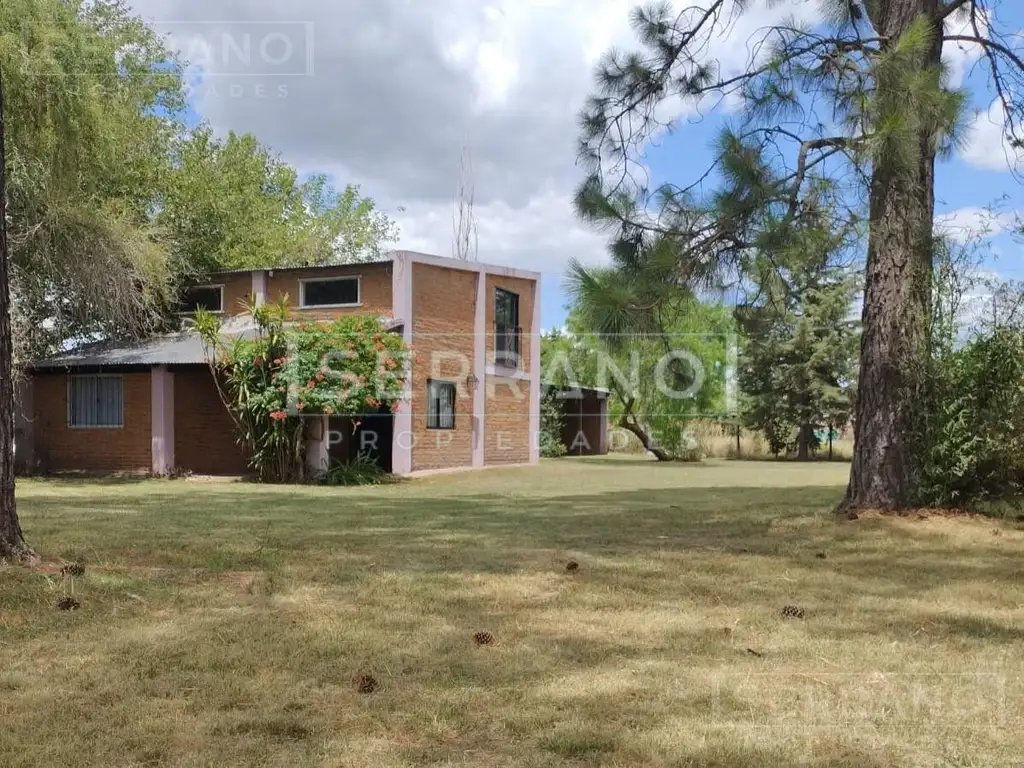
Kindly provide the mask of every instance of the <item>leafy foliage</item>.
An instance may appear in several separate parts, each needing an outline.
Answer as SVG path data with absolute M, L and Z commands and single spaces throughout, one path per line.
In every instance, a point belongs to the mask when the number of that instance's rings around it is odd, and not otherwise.
M 562 438 L 562 431 L 564 424 L 564 415 L 561 402 L 556 397 L 554 392 L 549 390 L 541 400 L 540 425 L 540 455 L 545 458 L 556 458 L 566 455 L 568 450 Z
M 1024 492 L 1024 334 L 1018 329 L 1004 327 L 943 356 L 936 367 L 933 383 L 934 390 L 927 443 L 930 449 L 920 481 L 920 493 L 927 502 L 940 505 L 969 505 L 986 499 L 1016 496 Z
M 338 193 L 321 174 L 300 182 L 297 171 L 282 161 L 250 134 L 229 133 L 225 140 L 216 139 L 208 126 L 200 126 L 174 148 L 174 171 L 169 175 L 166 199 L 157 221 L 170 235 L 178 262 L 191 271 L 368 261 L 378 257 L 381 246 L 397 236 L 393 222 L 375 209 L 372 199 L 360 197 L 358 188 L 350 185 Z
M 357 486 L 382 484 L 390 478 L 378 465 L 375 459 L 364 453 L 347 462 L 334 462 L 323 477 L 318 480 L 323 484 L 329 486 Z
M 390 401 L 394 410 L 398 408 L 406 377 L 404 342 L 400 336 L 383 331 L 378 317 L 367 315 L 348 315 L 328 323 L 288 322 L 288 309 L 284 303 L 249 306 L 257 329 L 255 338 L 223 335 L 219 320 L 211 313 L 197 313 L 196 325 L 211 353 L 211 366 L 224 400 L 239 428 L 239 439 L 260 479 L 269 482 L 293 482 L 305 480 L 305 417 L 315 415 L 356 415 L 375 411 L 382 403 Z
M 762 288 L 756 300 L 737 307 L 737 317 L 746 337 L 739 370 L 745 424 L 764 433 L 772 453 L 777 455 L 791 446 L 795 432 L 798 457 L 806 460 L 817 445 L 816 433 L 841 427 L 849 421 L 852 411 L 858 345 L 857 324 L 850 316 L 857 278 L 849 269 L 833 262 L 831 248 L 841 239 L 819 229 L 805 229 L 792 247 L 773 253 L 771 267 L 759 266 Z
M 706 0 L 681 8 L 659 1 L 633 13 L 638 50 L 608 53 L 597 72 L 596 88 L 581 117 L 580 158 L 589 171 L 575 198 L 580 217 L 609 231 L 618 279 L 607 281 L 619 294 L 605 292 L 613 324 L 629 317 L 634 330 L 655 321 L 660 307 L 673 300 L 672 287 L 693 293 L 722 282 L 759 291 L 761 276 L 748 274 L 750 253 L 773 254 L 799 241 L 808 219 L 828 232 L 852 230 L 867 234 L 859 385 L 867 396 L 857 396 L 855 457 L 846 502 L 852 506 L 896 508 L 912 503 L 910 478 L 922 453 L 906 447 L 926 401 L 923 375 L 929 353 L 935 158 L 950 154 L 962 137 L 968 93 L 952 85 L 942 63 L 943 45 L 973 44 L 980 49 L 1014 141 L 1021 140 L 1024 109 L 1024 52 L 1019 35 L 999 32 L 989 0 L 824 0 L 824 20 L 811 26 L 787 17 L 756 29 L 744 43 L 750 58 L 738 71 L 726 71 L 713 54 L 752 7 L 746 1 Z M 727 98 L 731 108 L 709 167 L 692 178 L 649 186 L 645 165 L 647 149 L 662 133 L 676 129 L 678 114 L 708 114 Z M 591 292 L 587 270 L 576 267 L 575 283 Z M 645 259 L 650 279 L 639 279 L 634 257 Z
M 170 170 L 170 145 L 183 128 L 184 92 L 180 67 L 157 34 L 132 17 L 123 3 L 114 1 L 6 0 L 0 6 L 0 63 L 6 94 L 8 189 L 16 337 L 20 359 L 50 350 L 65 341 L 95 335 L 132 336 L 144 333 L 157 321 L 171 291 L 172 274 L 159 233 L 152 227 L 151 212 Z
M 700 459 L 687 427 L 694 421 L 725 411 L 725 367 L 735 326 L 727 308 L 678 295 L 672 305 L 663 305 L 658 313 L 638 311 L 618 301 L 630 288 L 624 287 L 615 268 L 579 271 L 582 281 L 576 284 L 575 301 L 569 320 L 571 336 L 558 334 L 548 338 L 541 350 L 547 380 L 560 386 L 595 386 L 611 390 L 610 419 L 636 436 L 659 460 Z

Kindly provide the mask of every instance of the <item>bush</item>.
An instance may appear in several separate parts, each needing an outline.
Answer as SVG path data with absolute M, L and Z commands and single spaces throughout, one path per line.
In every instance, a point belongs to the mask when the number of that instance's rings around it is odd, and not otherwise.
M 382 484 L 390 477 L 379 467 L 374 459 L 366 454 L 361 454 L 349 462 L 336 462 L 330 468 L 319 480 L 321 484 L 329 486 L 353 486 Z
M 285 302 L 248 307 L 258 331 L 254 338 L 223 335 L 220 320 L 207 312 L 196 313 L 196 326 L 206 344 L 215 381 L 238 430 L 238 438 L 261 482 L 306 482 L 304 416 L 358 415 L 374 411 L 389 400 L 393 409 L 398 408 L 406 380 L 406 350 L 401 336 L 384 330 L 378 317 L 371 315 L 348 315 L 329 322 L 292 322 Z
M 561 436 L 564 424 L 564 415 L 561 403 L 551 391 L 541 399 L 540 430 L 540 455 L 545 458 L 554 458 L 565 456 L 568 451 Z
M 1024 489 L 1024 334 L 1017 330 L 1002 328 L 940 358 L 931 377 L 931 404 L 921 438 L 926 450 L 918 489 L 922 502 L 937 505 L 969 505 L 986 500 L 1005 499 L 1019 495 Z

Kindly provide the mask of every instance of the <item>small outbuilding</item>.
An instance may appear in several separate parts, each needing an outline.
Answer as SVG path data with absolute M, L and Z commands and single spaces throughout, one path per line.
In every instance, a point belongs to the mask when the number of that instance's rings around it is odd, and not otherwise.
M 576 388 L 554 388 L 554 396 L 562 405 L 563 420 L 562 439 L 570 456 L 587 456 L 606 455 L 608 451 L 609 418 L 608 409 L 609 389 L 578 387 Z

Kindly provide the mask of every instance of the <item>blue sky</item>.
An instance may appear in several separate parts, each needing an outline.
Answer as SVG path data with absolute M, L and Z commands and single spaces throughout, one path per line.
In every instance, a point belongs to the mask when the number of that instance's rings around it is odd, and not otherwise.
M 308 19 L 316 38 L 315 71 L 307 78 L 288 82 L 287 98 L 257 98 L 252 93 L 260 78 L 231 79 L 232 72 L 204 72 L 192 99 L 192 118 L 209 120 L 216 131 L 251 131 L 304 172 L 325 172 L 338 185 L 357 182 L 401 227 L 400 247 L 451 255 L 451 204 L 461 152 L 471 152 L 480 230 L 479 260 L 543 272 L 542 309 L 544 327 L 561 325 L 565 318 L 564 269 L 570 257 L 597 264 L 604 258 L 603 238 L 574 218 L 570 200 L 582 173 L 575 166 L 576 115 L 592 87 L 594 65 L 607 47 L 636 48 L 627 20 L 634 0 L 446 0 L 412 5 L 396 0 L 365 4 L 343 0 L 333 4 L 296 0 L 286 6 L 271 0 L 254 0 L 233 10 L 233 21 Z M 1002 218 L 988 220 L 990 229 L 1008 226 L 1022 194 L 1006 163 L 999 130 L 983 115 L 968 147 L 937 168 L 937 213 L 955 213 L 954 228 L 978 228 L 984 207 L 996 205 Z M 713 113 L 700 123 L 685 122 L 648 154 L 653 178 L 687 182 L 701 173 L 710 159 L 710 147 L 723 116 Z M 795 0 L 775 6 L 754 0 L 730 39 L 720 41 L 714 51 L 725 70 L 742 67 L 746 40 L 759 28 L 793 12 L 807 17 L 814 3 Z M 195 34 L 210 36 L 208 24 L 225 24 L 223 13 L 198 0 L 132 0 L 134 7 L 159 28 L 161 19 L 172 19 L 176 33 L 188 30 L 186 19 L 196 18 Z M 970 68 L 977 55 L 950 50 L 954 73 L 965 74 L 975 110 L 987 111 L 994 99 L 983 67 Z M 1003 230 L 990 238 L 992 254 L 984 266 L 1006 278 L 1024 278 L 1017 240 Z M 1024 28 L 1024 3 L 1003 2 L 998 7 L 998 28 L 1006 33 Z M 221 84 L 232 82 L 243 95 L 229 94 Z M 278 81 L 264 77 L 271 92 Z

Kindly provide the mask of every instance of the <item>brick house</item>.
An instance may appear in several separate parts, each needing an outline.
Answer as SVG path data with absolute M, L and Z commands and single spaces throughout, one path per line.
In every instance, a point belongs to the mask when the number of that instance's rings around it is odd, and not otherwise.
M 402 475 L 423 471 L 535 463 L 539 460 L 540 346 L 540 274 L 399 250 L 381 261 L 367 264 L 222 272 L 187 290 L 185 311 L 199 307 L 224 314 L 224 334 L 251 334 L 254 328 L 242 305 L 250 296 L 260 303 L 287 297 L 297 319 L 330 319 L 352 312 L 379 314 L 386 329 L 402 335 L 413 356 L 405 401 L 395 415 L 385 409 L 357 420 L 309 416 L 307 460 L 315 468 L 365 449 L 387 470 Z M 207 475 L 239 475 L 248 471 L 232 421 L 216 389 L 199 335 L 189 329 L 128 345 L 92 344 L 65 355 L 35 362 L 20 392 L 17 425 L 17 459 L 22 468 L 50 472 L 78 471 L 167 474 L 178 470 Z

